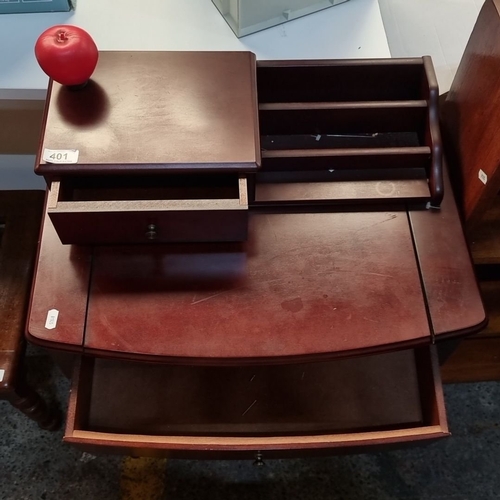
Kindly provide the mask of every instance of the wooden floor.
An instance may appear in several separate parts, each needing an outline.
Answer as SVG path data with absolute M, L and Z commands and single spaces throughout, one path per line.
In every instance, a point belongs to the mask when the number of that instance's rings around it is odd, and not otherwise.
M 468 232 L 468 237 L 473 259 L 475 263 L 485 306 L 489 316 L 489 324 L 487 328 L 478 334 L 465 339 L 463 341 L 442 367 L 442 376 L 445 383 L 500 380 L 500 195 L 498 195 L 493 205 L 479 224 L 473 230 Z

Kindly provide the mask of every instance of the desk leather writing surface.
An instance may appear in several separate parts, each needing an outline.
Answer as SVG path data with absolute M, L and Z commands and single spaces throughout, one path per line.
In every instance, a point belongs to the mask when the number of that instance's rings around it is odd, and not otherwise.
M 137 247 L 96 247 L 95 252 L 85 339 L 87 349 L 180 358 L 204 358 L 208 360 L 253 360 L 276 357 L 313 356 L 413 341 L 430 335 L 406 213 L 378 213 L 254 214 L 251 218 L 248 243 L 238 252 L 236 246 L 225 249 L 212 245 Z

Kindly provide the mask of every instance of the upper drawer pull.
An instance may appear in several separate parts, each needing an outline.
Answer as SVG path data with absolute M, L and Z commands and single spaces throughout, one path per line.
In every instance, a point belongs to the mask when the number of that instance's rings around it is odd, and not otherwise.
M 145 235 L 148 240 L 154 240 L 158 237 L 157 228 L 155 224 L 149 224 L 147 228 L 147 233 L 146 231 Z

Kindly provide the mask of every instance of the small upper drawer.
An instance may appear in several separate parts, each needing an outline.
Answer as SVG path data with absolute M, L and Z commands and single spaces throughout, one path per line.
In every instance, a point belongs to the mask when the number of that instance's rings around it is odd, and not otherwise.
M 70 400 L 65 440 L 93 452 L 100 451 L 126 453 L 132 455 L 151 454 L 211 458 L 253 458 L 258 451 L 264 458 L 304 454 L 331 453 L 337 450 L 360 450 L 368 447 L 433 439 L 448 435 L 440 377 L 434 349 L 424 348 L 327 362 L 263 366 L 177 366 L 99 359 L 83 358 L 76 368 Z
M 63 244 L 111 244 L 169 242 L 241 241 L 246 239 L 248 223 L 247 181 L 245 177 L 232 174 L 187 175 L 115 176 L 72 176 L 51 183 L 47 207 L 49 216 Z

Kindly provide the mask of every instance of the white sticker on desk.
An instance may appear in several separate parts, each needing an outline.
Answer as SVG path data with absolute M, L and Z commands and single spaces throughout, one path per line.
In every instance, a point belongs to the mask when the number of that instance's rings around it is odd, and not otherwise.
M 54 150 L 45 148 L 42 157 L 44 161 L 48 163 L 59 164 L 74 164 L 78 162 L 79 150 L 74 149 L 60 150 Z
M 481 169 L 480 169 L 478 173 L 478 176 L 482 183 L 486 185 L 488 180 L 487 174 Z
M 2 382 L 4 378 L 5 373 L 5 369 L 0 369 L 0 382 Z
M 45 326 L 46 329 L 53 329 L 56 327 L 59 313 L 59 311 L 55 309 L 48 310 Z

